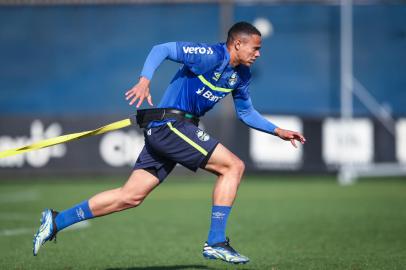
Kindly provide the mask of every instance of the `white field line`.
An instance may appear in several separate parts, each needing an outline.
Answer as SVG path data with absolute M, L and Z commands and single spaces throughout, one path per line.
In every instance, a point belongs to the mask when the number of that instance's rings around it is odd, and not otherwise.
M 87 228 L 91 226 L 91 224 L 89 220 L 85 220 L 85 221 L 80 222 L 73 225 L 65 229 L 64 231 L 78 230 Z
M 6 229 L 0 230 L 0 237 L 14 236 L 26 234 L 33 234 L 39 229 L 37 228 L 17 228 L 15 229 Z M 86 220 L 81 222 L 80 222 L 73 225 L 64 230 L 65 231 L 70 231 L 84 229 L 90 227 L 91 225 L 90 221 Z
M 33 219 L 33 215 L 32 214 L 28 214 L 9 212 L 0 212 L 0 221 L 18 221 L 31 220 Z
M 35 190 L 25 190 L 23 191 L 14 192 L 10 193 L 6 193 L 0 194 L 0 203 L 11 203 L 26 202 L 39 200 L 40 196 L 40 195 L 39 191 Z
M 17 229 L 8 229 L 0 230 L 0 236 L 12 236 L 26 234 L 30 234 L 36 229 L 30 228 L 19 228 Z

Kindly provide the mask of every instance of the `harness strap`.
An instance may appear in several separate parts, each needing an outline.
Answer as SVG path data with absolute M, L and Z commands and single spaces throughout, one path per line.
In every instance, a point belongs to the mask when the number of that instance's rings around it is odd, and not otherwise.
M 114 130 L 123 128 L 131 125 L 132 123 L 131 119 L 123 119 L 125 120 L 118 121 L 96 129 L 92 130 L 69 134 L 47 139 L 29 145 L 0 152 L 0 158 L 4 158 L 18 154 L 19 154 L 55 145 L 87 137 L 102 134 Z
M 161 121 L 167 119 L 175 119 L 181 121 L 185 121 L 190 122 L 197 126 L 199 122 L 199 118 L 189 113 L 180 110 L 168 108 L 152 108 L 154 109 L 149 109 L 137 110 L 136 120 L 141 129 L 147 127 L 150 122 L 155 121 Z

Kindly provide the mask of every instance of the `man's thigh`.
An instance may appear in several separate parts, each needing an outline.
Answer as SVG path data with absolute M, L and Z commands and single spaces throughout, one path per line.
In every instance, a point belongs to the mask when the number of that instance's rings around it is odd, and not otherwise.
M 150 174 L 159 179 L 159 182 L 163 182 L 165 179 L 173 169 L 175 167 L 176 163 L 160 155 L 154 151 L 150 145 L 146 144 L 139 155 L 135 164 L 133 168 L 134 172 L 138 170 L 142 170 Z
M 205 170 L 218 174 L 224 174 L 226 171 L 228 169 L 238 162 L 242 161 L 234 154 L 223 145 L 219 143 L 214 150 L 210 158 L 204 168 Z
M 143 198 L 147 196 L 160 182 L 158 178 L 154 175 L 147 171 L 142 169 L 138 169 L 133 171 L 129 178 L 122 188 L 123 190 L 124 191 L 130 193 L 135 198 L 139 197 Z

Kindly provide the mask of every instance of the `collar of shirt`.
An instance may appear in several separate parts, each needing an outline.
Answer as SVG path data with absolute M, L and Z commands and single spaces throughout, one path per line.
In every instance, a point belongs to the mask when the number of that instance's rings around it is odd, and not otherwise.
M 230 55 L 227 48 L 226 43 L 221 43 L 224 51 L 224 57 L 225 55 L 224 60 L 222 66 L 222 70 L 223 70 L 227 67 L 229 66 L 230 59 Z

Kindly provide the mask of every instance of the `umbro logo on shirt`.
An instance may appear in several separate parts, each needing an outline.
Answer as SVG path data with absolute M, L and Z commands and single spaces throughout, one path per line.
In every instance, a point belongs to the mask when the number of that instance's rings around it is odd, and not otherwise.
M 213 49 L 212 51 L 211 47 L 206 48 L 204 47 L 193 47 L 183 46 L 183 52 L 186 54 L 209 54 L 207 55 L 213 54 Z

